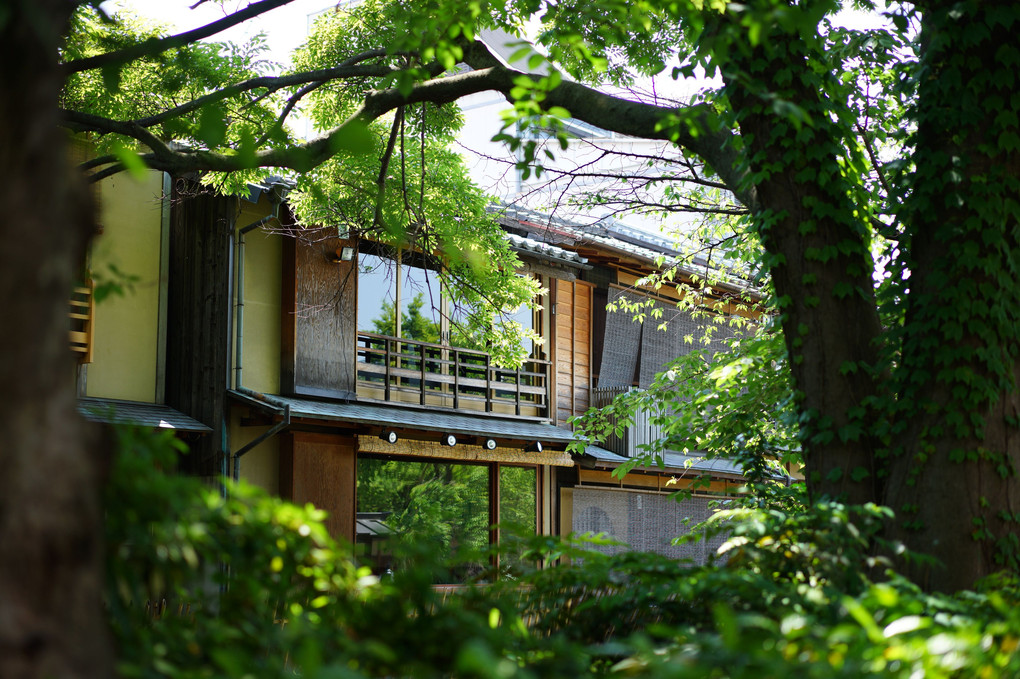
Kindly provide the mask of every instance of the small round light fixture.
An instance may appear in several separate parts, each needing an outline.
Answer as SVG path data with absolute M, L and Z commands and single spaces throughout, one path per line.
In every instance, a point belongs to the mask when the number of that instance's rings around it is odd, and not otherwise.
M 391 444 L 395 444 L 398 440 L 398 436 L 396 432 L 392 430 L 384 430 L 379 438 Z
M 495 440 L 496 439 L 488 438 L 484 440 L 483 445 L 485 449 L 490 451 L 495 450 L 497 444 Z
M 539 453 L 543 451 L 543 447 L 540 441 L 536 441 L 524 448 L 525 452 L 532 452 Z
M 448 433 L 442 435 L 441 440 L 441 444 L 445 446 L 454 447 L 457 443 L 457 439 L 455 435 Z

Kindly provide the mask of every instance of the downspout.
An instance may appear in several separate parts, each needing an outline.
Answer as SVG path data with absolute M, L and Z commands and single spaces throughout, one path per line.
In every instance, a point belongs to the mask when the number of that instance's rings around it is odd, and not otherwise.
M 274 185 L 269 195 L 272 208 L 270 214 L 238 230 L 235 236 L 234 262 L 236 271 L 236 291 L 235 368 L 234 385 L 235 389 L 242 389 L 243 326 L 244 292 L 244 258 L 245 236 L 248 232 L 263 226 L 274 219 L 278 219 L 280 206 L 283 200 L 282 194 Z
M 244 286 L 244 256 L 245 234 L 268 223 L 272 220 L 279 218 L 279 210 L 287 190 L 284 186 L 270 183 L 269 199 L 271 207 L 270 214 L 236 231 L 234 245 L 234 261 L 236 293 L 235 344 L 235 374 L 234 379 L 235 389 L 242 390 L 243 326 Z M 239 457 L 256 445 L 283 428 L 277 425 L 232 455 L 230 449 L 228 426 L 223 427 L 222 448 L 221 478 L 228 478 L 231 474 L 236 481 L 239 477 Z M 285 411 L 286 426 L 290 426 L 289 406 Z M 222 494 L 226 497 L 226 487 L 223 485 Z
M 252 449 L 271 437 L 281 432 L 290 426 L 291 422 L 290 404 L 284 404 L 282 411 L 282 420 L 274 425 L 257 437 L 243 446 L 232 454 L 232 475 L 235 482 L 239 480 L 240 466 L 240 458 Z M 277 410 L 277 414 L 281 414 L 281 410 Z M 246 390 L 241 390 L 243 394 Z

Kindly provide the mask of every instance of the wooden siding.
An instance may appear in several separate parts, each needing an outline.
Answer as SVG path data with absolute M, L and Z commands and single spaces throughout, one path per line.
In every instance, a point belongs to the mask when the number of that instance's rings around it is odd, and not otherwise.
M 555 395 L 557 424 L 565 424 L 568 417 L 582 413 L 588 409 L 590 402 L 589 392 L 591 384 L 591 336 L 593 285 L 578 281 L 555 280 L 553 288 L 553 339 L 556 389 Z
M 357 288 L 355 261 L 338 262 L 338 250 L 345 246 L 354 247 L 354 242 L 338 238 L 335 230 L 318 230 L 285 239 L 282 305 L 282 386 L 285 393 L 346 398 L 356 391 L 355 357 Z
M 282 496 L 298 504 L 311 503 L 329 513 L 325 524 L 331 535 L 353 543 L 355 538 L 356 453 L 354 439 L 314 433 L 296 432 L 282 435 L 280 449 L 280 491 Z
M 223 426 L 225 387 L 228 379 L 230 322 L 230 271 L 232 234 L 238 203 L 237 198 L 198 193 L 199 187 L 178 180 L 173 201 L 170 244 L 166 386 L 166 401 L 168 405 L 194 418 L 213 429 L 213 433 L 195 441 L 189 455 L 182 456 L 180 464 L 183 472 L 204 477 L 216 477 L 220 472 L 220 449 Z

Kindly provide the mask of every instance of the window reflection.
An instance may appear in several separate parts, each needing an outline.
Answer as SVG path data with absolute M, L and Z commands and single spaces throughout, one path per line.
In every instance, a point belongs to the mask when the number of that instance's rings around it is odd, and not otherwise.
M 459 348 L 485 353 L 488 349 L 480 331 L 472 322 L 474 308 L 471 303 L 451 299 L 444 290 L 435 272 L 408 262 L 406 257 L 398 264 L 395 260 L 368 253 L 360 253 L 358 264 L 358 331 L 367 333 Z M 535 330 L 534 311 L 527 305 L 521 305 L 512 313 L 505 316 L 506 320 L 517 322 L 525 330 Z M 534 342 L 528 338 L 521 338 L 527 356 L 534 356 Z M 397 327 L 399 307 L 399 333 Z
M 394 280 L 396 268 L 391 260 L 386 260 L 375 255 L 360 253 L 358 261 L 358 292 L 357 327 L 359 331 L 395 337 L 395 289 Z
M 535 534 L 537 527 L 537 474 L 535 468 L 502 466 L 499 470 L 500 496 L 500 558 L 501 572 L 512 575 L 521 568 L 522 540 L 526 536 Z
M 426 269 L 406 263 L 400 263 L 371 254 L 361 253 L 359 257 L 358 304 L 358 331 L 431 343 L 440 343 L 441 333 L 440 299 L 438 278 Z M 400 312 L 400 333 L 397 332 L 397 319 L 398 299 Z M 401 282 L 399 291 L 396 284 L 398 276 Z
M 357 538 L 363 557 L 378 575 L 400 568 L 393 550 L 395 540 L 407 540 L 426 545 L 439 561 L 457 563 L 451 572 L 453 581 L 462 582 L 478 577 L 486 568 L 491 526 L 494 520 L 490 513 L 489 465 L 365 457 L 359 457 L 357 471 Z M 509 544 L 509 553 L 502 557 L 502 570 L 515 569 L 519 564 L 520 549 L 515 546 L 514 535 L 533 534 L 537 527 L 536 494 L 537 475 L 535 468 L 501 466 L 498 475 L 499 485 L 500 540 Z

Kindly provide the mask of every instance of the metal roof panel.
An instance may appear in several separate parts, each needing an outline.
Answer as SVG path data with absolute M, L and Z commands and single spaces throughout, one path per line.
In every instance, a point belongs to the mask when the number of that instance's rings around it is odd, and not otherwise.
M 84 397 L 78 399 L 77 409 L 88 421 L 117 424 L 131 424 L 145 427 L 207 433 L 213 431 L 210 427 L 166 405 L 114 399 Z
M 443 433 L 447 432 L 467 436 L 482 436 L 559 444 L 565 444 L 575 439 L 573 432 L 550 424 L 517 419 L 508 419 L 482 414 L 467 414 L 414 409 L 397 406 L 378 404 L 331 402 L 276 395 L 266 395 L 268 403 L 282 407 L 289 404 L 292 417 L 359 424 L 418 429 Z

